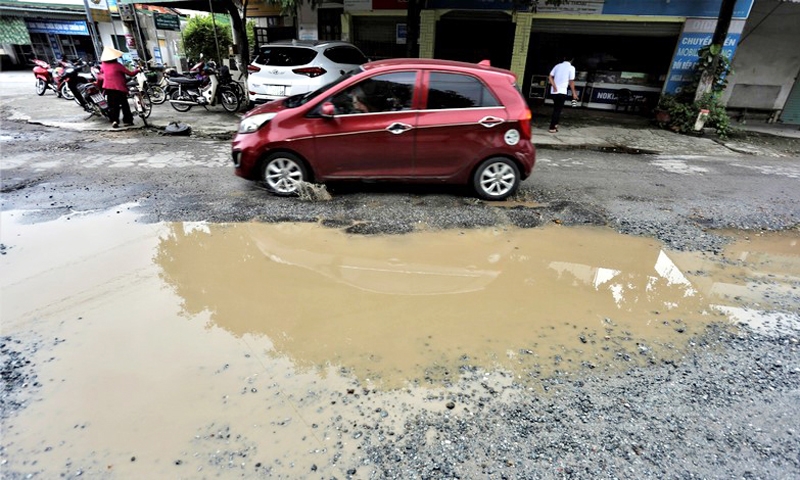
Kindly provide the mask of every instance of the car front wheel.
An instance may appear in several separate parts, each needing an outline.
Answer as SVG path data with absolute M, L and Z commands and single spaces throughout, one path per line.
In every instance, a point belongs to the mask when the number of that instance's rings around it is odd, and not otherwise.
M 271 155 L 263 162 L 261 172 L 261 179 L 268 191 L 279 196 L 289 196 L 298 194 L 299 183 L 307 181 L 308 175 L 305 167 L 300 159 L 295 155 L 285 152 L 279 152 Z
M 473 186 L 476 192 L 479 197 L 488 200 L 503 200 L 514 194 L 518 189 L 521 179 L 520 173 L 518 168 L 514 162 L 506 158 L 494 157 L 486 160 L 477 168 L 473 177 Z

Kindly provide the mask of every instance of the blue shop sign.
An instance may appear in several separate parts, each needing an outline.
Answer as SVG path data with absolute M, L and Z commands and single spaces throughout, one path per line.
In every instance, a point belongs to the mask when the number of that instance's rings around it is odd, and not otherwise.
M 427 8 L 434 9 L 464 9 L 468 10 L 475 9 L 513 10 L 514 5 L 514 0 L 429 0 L 427 4 Z
M 602 14 L 633 15 L 653 15 L 699 17 L 718 17 L 722 0 L 672 0 L 668 1 L 660 0 L 605 0 Z M 734 7 L 733 18 L 748 18 L 754 0 L 738 0 Z
M 26 20 L 27 28 L 30 33 L 38 33 L 62 35 L 79 35 L 90 36 L 86 23 L 83 21 L 54 20 Z
M 698 51 L 703 47 L 711 44 L 713 34 L 702 32 L 684 32 L 679 39 L 678 46 L 664 88 L 665 93 L 674 94 L 679 93 L 683 86 L 692 82 L 699 59 Z M 721 54 L 730 59 L 732 58 L 740 37 L 740 33 L 729 33 L 725 40 Z

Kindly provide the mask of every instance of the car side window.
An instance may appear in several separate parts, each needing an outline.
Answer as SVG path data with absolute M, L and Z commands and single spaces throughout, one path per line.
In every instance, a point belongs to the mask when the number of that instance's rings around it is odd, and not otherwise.
M 326 49 L 323 54 L 326 57 L 335 63 L 344 64 L 360 65 L 367 62 L 368 60 L 359 50 L 353 47 L 345 46 L 337 46 Z
M 337 94 L 329 100 L 334 104 L 335 114 L 340 115 L 396 111 L 411 109 L 416 79 L 416 72 L 410 71 L 380 75 L 368 78 Z
M 494 107 L 502 105 L 486 86 L 477 78 L 467 75 L 449 73 L 431 72 L 429 80 L 429 88 L 426 109 L 451 109 L 485 107 Z

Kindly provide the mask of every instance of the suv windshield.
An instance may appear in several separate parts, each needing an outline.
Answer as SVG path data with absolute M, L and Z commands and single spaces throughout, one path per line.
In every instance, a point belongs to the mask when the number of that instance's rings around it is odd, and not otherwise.
M 288 108 L 294 108 L 305 104 L 336 85 L 353 76 L 363 71 L 363 68 L 357 68 L 343 75 L 336 80 L 321 87 L 316 90 L 307 93 L 295 95 L 287 98 L 284 101 L 284 105 Z
M 304 65 L 309 63 L 317 56 L 317 51 L 307 48 L 300 47 L 266 46 L 261 49 L 259 54 L 253 62 L 261 65 L 276 66 L 285 66 L 290 67 Z

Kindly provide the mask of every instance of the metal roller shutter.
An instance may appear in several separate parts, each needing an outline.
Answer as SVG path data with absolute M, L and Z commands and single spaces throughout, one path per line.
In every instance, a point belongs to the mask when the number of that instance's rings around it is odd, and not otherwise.
M 800 125 L 800 80 L 796 80 L 792 90 L 784 105 L 784 107 L 780 118 L 783 123 L 795 125 Z
M 617 22 L 605 21 L 588 21 L 545 19 L 534 19 L 532 23 L 531 32 L 593 35 L 637 36 L 668 37 L 678 36 L 681 32 L 683 22 L 635 22 L 621 21 Z

